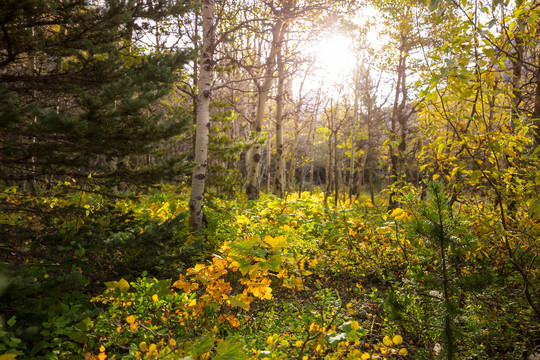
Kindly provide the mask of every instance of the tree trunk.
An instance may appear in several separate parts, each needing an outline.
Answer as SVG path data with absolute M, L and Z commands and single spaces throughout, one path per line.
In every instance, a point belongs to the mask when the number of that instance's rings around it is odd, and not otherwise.
M 210 121 L 210 99 L 213 76 L 213 56 L 215 45 L 214 5 L 214 0 L 204 0 L 202 13 L 203 37 L 203 47 L 201 55 L 201 66 L 199 74 L 199 92 L 197 96 L 196 131 L 194 158 L 196 165 L 193 170 L 192 177 L 191 195 L 189 204 L 190 212 L 190 223 L 195 230 L 201 229 L 204 223 L 203 204 L 203 200 L 207 170 L 207 165 Z
M 407 54 L 405 48 L 404 39 L 400 48 L 400 54 L 397 71 L 398 76 L 397 81 L 394 101 L 391 119 L 391 129 L 389 145 L 389 155 L 391 163 L 391 173 L 390 186 L 395 186 L 399 179 L 401 165 L 399 160 L 404 157 L 400 153 L 404 152 L 403 146 L 405 145 L 403 137 L 406 132 L 403 116 L 403 110 L 406 100 L 406 94 L 403 89 L 406 89 L 405 81 L 406 61 Z M 395 189 L 390 192 L 388 205 L 388 209 L 391 210 L 397 207 L 396 193 Z M 395 143 L 397 140 L 397 129 L 398 121 L 401 125 L 401 141 L 400 141 L 397 149 L 395 149 Z M 402 95 L 401 102 L 400 101 L 400 95 Z
M 540 146 L 540 68 L 538 68 L 535 75 L 536 79 L 536 86 L 534 99 L 533 122 L 536 126 L 536 128 L 534 131 L 535 141 L 536 147 Z M 540 61 L 540 55 L 539 53 L 537 61 Z
M 354 96 L 355 100 L 354 104 L 353 123 L 351 145 L 351 159 L 350 164 L 349 187 L 349 199 L 352 204 L 353 201 L 354 188 L 355 168 L 356 156 L 355 152 L 356 142 L 356 130 L 358 119 L 359 105 L 359 101 L 358 76 L 355 76 L 355 92 Z
M 274 194 L 281 198 L 284 198 L 285 183 L 286 185 L 285 170 L 284 148 L 283 137 L 283 118 L 284 96 L 285 67 L 282 54 L 281 47 L 278 49 L 277 58 L 278 82 L 278 86 L 276 100 L 276 169 L 274 185 Z
M 338 154 L 338 138 L 337 140 L 338 129 L 335 129 L 335 131 L 333 131 L 334 141 L 333 147 L 334 149 L 334 165 L 334 201 L 336 207 L 338 205 L 339 187 L 340 182 L 339 175 Z
M 269 54 L 266 61 L 265 78 L 262 85 L 258 86 L 258 99 L 255 120 L 253 125 L 254 129 L 254 135 L 257 139 L 261 137 L 267 100 L 272 84 L 277 52 L 278 48 L 281 44 L 284 33 L 283 28 L 283 21 L 279 18 L 273 26 L 272 33 L 273 37 Z M 256 200 L 259 198 L 260 178 L 260 166 L 262 145 L 257 143 L 251 148 L 248 157 L 248 164 L 246 193 L 248 200 Z

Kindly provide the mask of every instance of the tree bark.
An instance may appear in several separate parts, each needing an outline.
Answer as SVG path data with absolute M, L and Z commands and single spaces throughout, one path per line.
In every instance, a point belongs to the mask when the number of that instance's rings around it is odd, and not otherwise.
M 192 177 L 191 195 L 189 204 L 190 212 L 190 222 L 192 227 L 196 230 L 202 229 L 204 222 L 203 201 L 207 171 L 208 148 L 209 140 L 210 114 L 210 101 L 211 89 L 213 78 L 213 55 L 215 47 L 214 0 L 204 0 L 202 13 L 203 41 L 203 47 L 201 55 L 201 67 L 199 73 L 199 91 L 197 95 L 196 132 L 194 158 L 196 165 L 193 170 Z
M 282 55 L 281 45 L 278 50 L 277 57 L 278 81 L 278 86 L 276 100 L 276 169 L 274 185 L 274 194 L 283 199 L 286 182 L 285 173 L 284 145 L 283 138 L 283 119 L 284 97 L 285 66 Z
M 406 133 L 405 125 L 407 121 L 403 119 L 403 111 L 406 100 L 406 93 L 403 91 L 406 89 L 405 78 L 407 51 L 406 53 L 404 40 L 402 34 L 402 43 L 400 50 L 399 60 L 397 70 L 397 79 L 395 95 L 391 119 L 391 129 L 389 145 L 389 155 L 391 163 L 390 182 L 390 186 L 395 186 L 399 179 L 400 173 L 401 163 L 400 159 L 403 159 L 404 146 L 406 146 L 405 139 L 402 138 Z M 397 194 L 394 188 L 390 193 L 388 205 L 388 209 L 391 210 L 397 207 L 397 202 L 395 198 Z M 395 143 L 398 139 L 397 132 L 397 128 L 398 122 L 401 126 L 401 139 L 397 149 L 395 149 Z M 400 100 L 400 94 L 401 96 L 401 103 Z
M 349 199 L 351 203 L 353 202 L 355 170 L 356 156 L 355 149 L 356 151 L 356 130 L 358 121 L 359 105 L 358 71 L 356 71 L 355 81 L 354 108 L 352 129 L 351 150 L 350 172 L 349 179 Z
M 256 138 L 260 138 L 262 134 L 262 130 L 268 96 L 272 85 L 278 48 L 282 41 L 284 35 L 282 18 L 280 18 L 275 23 L 272 30 L 272 41 L 270 51 L 266 61 L 265 77 L 262 84 L 258 86 L 258 98 L 255 119 L 253 125 L 254 129 L 253 133 Z M 262 144 L 256 143 L 251 149 L 248 155 L 247 168 L 248 166 L 247 176 L 246 195 L 249 200 L 256 200 L 259 198 L 260 186 L 260 167 Z

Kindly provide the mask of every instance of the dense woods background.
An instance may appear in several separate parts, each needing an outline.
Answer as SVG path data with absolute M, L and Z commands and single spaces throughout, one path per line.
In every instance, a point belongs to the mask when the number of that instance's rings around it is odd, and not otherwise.
M 540 359 L 539 223 L 540 219 L 540 5 L 536 1 L 428 0 L 373 1 L 325 0 L 176 0 L 4 0 L 0 6 L 0 359 L 367 359 L 371 358 L 456 359 Z

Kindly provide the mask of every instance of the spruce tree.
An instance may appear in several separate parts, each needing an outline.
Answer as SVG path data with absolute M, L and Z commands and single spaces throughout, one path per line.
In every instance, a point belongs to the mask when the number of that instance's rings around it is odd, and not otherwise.
M 424 289 L 429 290 L 433 298 L 440 303 L 438 312 L 441 319 L 441 335 L 444 345 L 444 351 L 448 360 L 454 359 L 456 353 L 455 336 L 455 318 L 457 314 L 456 291 L 455 280 L 452 276 L 452 267 L 449 256 L 453 246 L 458 245 L 460 238 L 453 236 L 452 231 L 455 227 L 451 211 L 446 200 L 442 186 L 436 182 L 432 182 L 429 187 L 432 197 L 431 202 L 422 206 L 418 212 L 418 216 L 412 223 L 410 229 L 419 242 L 417 248 L 423 250 L 433 266 L 427 274 L 425 265 L 413 270 L 419 270 L 415 275 L 416 280 Z
M 182 68 L 190 59 L 190 51 L 160 52 L 156 54 L 139 48 L 133 40 L 141 29 L 142 19 L 156 21 L 186 12 L 186 2 L 158 1 L 110 0 L 7 0 L 0 3 L 0 118 L 0 190 L 17 187 L 17 193 L 30 192 L 33 196 L 59 184 L 72 184 L 64 187 L 63 191 L 97 190 L 105 193 L 118 186 L 153 184 L 163 179 L 172 179 L 186 172 L 186 165 L 182 156 L 172 156 L 141 164 L 142 156 L 150 154 L 156 144 L 185 131 L 190 119 L 180 111 L 165 113 L 158 103 L 170 90 Z M 21 211 L 20 200 L 3 196 L 0 205 L 4 213 Z

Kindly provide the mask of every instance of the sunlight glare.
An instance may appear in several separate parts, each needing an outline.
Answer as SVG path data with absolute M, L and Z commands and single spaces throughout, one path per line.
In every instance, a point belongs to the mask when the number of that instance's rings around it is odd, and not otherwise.
M 341 82 L 352 74 L 356 62 L 353 50 L 353 42 L 351 38 L 339 33 L 333 33 L 315 45 L 314 50 L 314 54 L 319 70 L 323 72 L 326 81 L 333 83 Z

